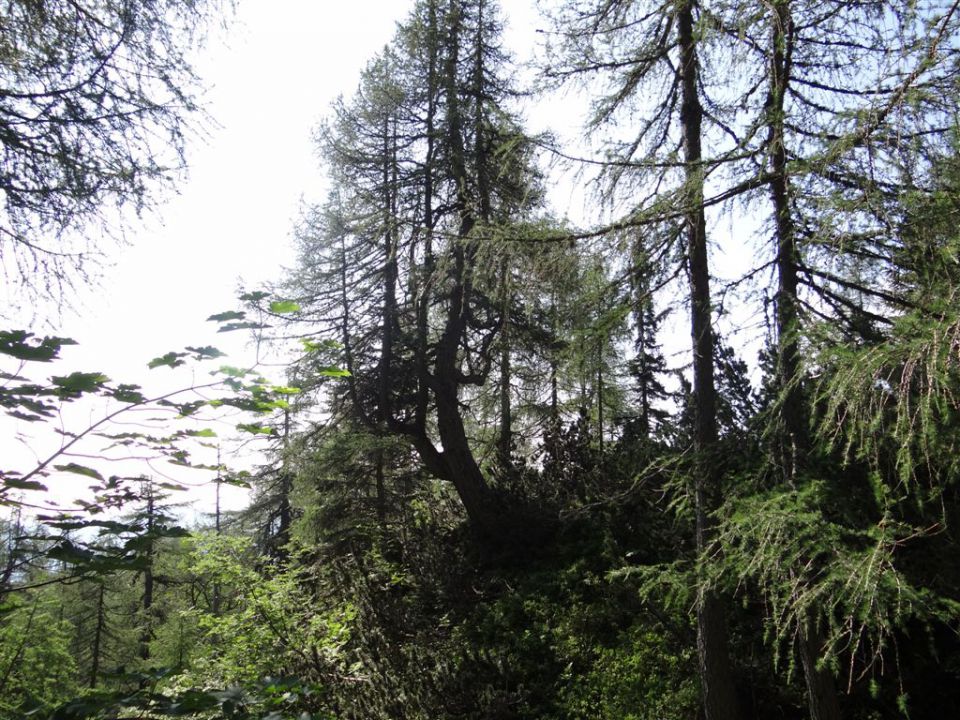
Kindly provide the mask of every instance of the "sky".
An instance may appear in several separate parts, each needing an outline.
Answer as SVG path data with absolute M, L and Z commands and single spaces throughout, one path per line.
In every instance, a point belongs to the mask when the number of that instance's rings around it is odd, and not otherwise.
M 208 378 L 146 369 L 149 359 L 189 346 L 213 345 L 230 354 L 224 362 L 247 368 L 255 359 L 244 333 L 218 334 L 207 316 L 237 307 L 238 288 L 252 290 L 277 280 L 293 265 L 292 231 L 303 206 L 322 200 L 327 183 L 312 143 L 312 133 L 339 94 L 350 95 L 357 87 L 361 70 L 393 37 L 396 25 L 412 9 L 412 0 L 237 0 L 236 14 L 194 56 L 194 66 L 206 90 L 203 100 L 212 122 L 187 147 L 188 174 L 177 194 L 164 201 L 150 217 L 131 223 L 127 246 L 109 248 L 97 284 L 76 289 L 70 309 L 59 315 L 52 309 L 38 308 L 33 329 L 38 334 L 54 333 L 76 339 L 80 344 L 65 351 L 61 371 L 100 370 L 117 382 L 139 382 L 149 389 L 169 389 Z M 528 132 L 553 131 L 567 147 L 578 136 L 585 108 L 575 97 L 565 96 L 539 102 L 525 112 Z M 535 10 L 536 0 L 502 0 L 507 22 L 504 43 L 518 61 L 528 59 L 541 37 L 535 30 L 545 25 Z M 6 469 L 29 466 L 55 440 L 39 440 L 23 422 L 11 429 L 0 420 L 0 445 Z M 553 183 L 553 212 L 577 218 L 589 213 L 576 183 Z M 72 408 L 65 418 L 82 426 L 104 411 L 104 407 Z M 668 334 L 682 353 L 690 342 L 678 313 Z M 213 507 L 211 487 L 191 493 L 200 507 Z M 246 494 L 235 491 L 226 498 L 227 507 L 238 508 L 246 502 Z M 282 382 L 282 367 L 267 369 Z M 249 466 L 255 459 L 249 452 L 241 464 Z
M 203 137 L 194 138 L 188 153 L 188 176 L 178 195 L 165 202 L 142 229 L 129 232 L 130 246 L 112 251 L 98 287 L 81 292 L 75 317 L 65 317 L 64 326 L 87 347 L 111 355 L 121 350 L 127 362 L 126 346 L 139 353 L 161 352 L 195 342 L 208 331 L 207 315 L 234 307 L 237 287 L 253 288 L 279 277 L 282 266 L 292 264 L 290 235 L 302 201 L 318 200 L 324 190 L 323 174 L 312 148 L 311 132 L 338 94 L 351 92 L 367 59 L 389 40 L 408 3 L 392 0 L 364 0 L 346 3 L 323 0 L 239 0 L 237 14 L 224 33 L 215 33 L 195 65 L 207 90 L 204 103 L 213 120 Z M 123 328 L 123 343 L 118 343 L 117 328 Z
M 186 346 L 214 345 L 230 354 L 227 363 L 248 366 L 254 357 L 241 334 L 217 335 L 207 316 L 236 307 L 237 288 L 254 289 L 276 279 L 294 262 L 291 233 L 303 205 L 323 198 L 325 179 L 311 141 L 312 132 L 338 95 L 355 91 L 362 68 L 392 38 L 397 23 L 410 12 L 412 0 L 238 0 L 236 15 L 197 52 L 194 65 L 206 89 L 204 103 L 212 121 L 187 149 L 188 173 L 177 194 L 165 200 L 150 217 L 131 223 L 126 246 L 108 248 L 97 284 L 78 288 L 60 316 L 53 308 L 37 307 L 32 329 L 39 335 L 52 333 L 77 339 L 79 345 L 63 351 L 65 370 L 100 370 L 118 382 L 137 382 L 149 388 L 171 388 L 184 379 L 161 370 L 146 371 L 149 359 Z M 25 468 L 47 448 L 23 422 L 11 430 L 0 427 L 0 443 L 8 470 L 15 461 Z M 521 58 L 530 49 L 536 24 L 532 0 L 503 2 L 510 21 L 506 41 Z M 68 411 L 66 421 L 83 425 L 103 409 L 87 408 Z M 212 504 L 212 489 L 192 494 L 201 506 Z M 224 501 L 235 508 L 246 501 L 243 493 L 234 493 Z
M 195 138 L 188 155 L 189 175 L 176 195 L 129 235 L 130 246 L 111 250 L 97 287 L 81 288 L 74 299 L 76 311 L 67 313 L 57 329 L 79 339 L 95 359 L 135 364 L 144 354 L 196 343 L 211 327 L 203 320 L 210 314 L 234 307 L 237 287 L 254 288 L 279 277 L 283 267 L 293 264 L 291 233 L 303 203 L 321 200 L 325 186 L 323 171 L 314 152 L 311 134 L 339 94 L 349 95 L 357 86 L 362 68 L 392 38 L 397 22 L 406 16 L 413 3 L 406 0 L 239 0 L 237 15 L 221 38 L 213 37 L 195 66 L 207 87 L 206 107 L 216 124 L 209 127 L 204 138 Z M 513 21 L 509 42 L 530 44 L 535 23 L 531 0 L 511 0 L 507 9 Z

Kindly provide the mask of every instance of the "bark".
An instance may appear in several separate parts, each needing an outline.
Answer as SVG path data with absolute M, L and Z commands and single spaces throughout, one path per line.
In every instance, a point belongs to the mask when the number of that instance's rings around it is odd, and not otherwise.
M 477 220 L 468 193 L 469 181 L 457 76 L 457 66 L 461 55 L 460 40 L 461 22 L 458 5 L 453 3 L 443 71 L 444 90 L 446 97 L 446 144 L 448 149 L 452 181 L 457 189 L 455 208 L 459 218 L 459 230 L 453 243 L 446 316 L 443 331 L 435 349 L 434 374 L 427 379 L 435 399 L 437 426 L 443 450 L 440 454 L 446 473 L 441 475 L 453 483 L 471 521 L 483 535 L 493 535 L 497 524 L 490 490 L 471 450 L 461 414 L 458 391 L 460 374 L 459 351 L 468 327 L 467 316 L 472 290 L 471 275 L 476 241 L 471 236 Z
M 423 173 L 423 218 L 424 247 L 423 270 L 416 289 L 417 303 L 417 337 L 416 356 L 418 379 L 418 387 L 414 420 L 416 432 L 425 436 L 427 411 L 429 402 L 428 365 L 429 300 L 435 267 L 433 251 L 434 213 L 433 209 L 434 171 L 438 82 L 438 53 L 436 3 L 431 1 L 428 7 L 428 17 L 427 40 L 428 44 L 427 110 L 425 120 L 426 154 Z
M 768 115 L 771 173 L 770 189 L 774 212 L 777 249 L 778 286 L 776 308 L 778 343 L 777 379 L 781 394 L 781 419 L 783 426 L 779 444 L 784 479 L 792 485 L 797 467 L 802 464 L 808 443 L 800 383 L 798 295 L 798 271 L 799 261 L 795 225 L 789 203 L 789 184 L 784 133 L 784 103 L 789 77 L 789 66 L 792 42 L 792 22 L 787 1 L 777 0 L 772 13 L 772 48 L 770 64 L 771 87 Z
M 795 225 L 790 205 L 790 193 L 784 123 L 784 103 L 789 82 L 793 39 L 793 23 L 788 0 L 775 0 L 771 14 L 770 97 L 768 103 L 768 123 L 771 170 L 770 190 L 774 213 L 777 247 L 778 286 L 776 312 L 778 347 L 777 381 L 780 392 L 780 428 L 778 442 L 784 482 L 794 486 L 797 472 L 804 468 L 809 450 L 806 410 L 803 396 L 799 344 L 799 319 L 798 278 L 799 256 Z M 812 619 L 808 619 L 799 632 L 799 647 L 807 690 L 811 720 L 838 720 L 841 716 L 834 679 L 831 672 L 817 668 L 821 638 Z
M 841 716 L 837 691 L 833 676 L 829 671 L 817 668 L 823 641 L 822 636 L 812 620 L 808 620 L 799 637 L 799 649 L 806 683 L 810 715 L 811 720 L 840 720 Z
M 509 468 L 511 463 L 512 446 L 511 370 L 510 339 L 509 335 L 510 325 L 508 316 L 510 302 L 509 295 L 507 263 L 504 259 L 501 268 L 502 321 L 500 343 L 500 374 L 499 397 L 500 410 L 498 442 L 498 452 L 501 465 L 504 469 Z
M 702 556 L 712 540 L 713 530 L 710 514 L 717 506 L 720 479 L 715 456 L 718 436 L 714 374 L 714 352 L 705 215 L 701 139 L 703 111 L 698 92 L 698 62 L 692 0 L 682 0 L 677 7 L 676 15 L 680 61 L 681 110 L 680 117 L 683 139 L 687 209 L 685 215 L 690 283 L 690 309 L 692 340 L 695 419 L 695 448 L 697 459 L 695 497 L 697 550 Z M 727 645 L 726 621 L 721 601 L 712 590 L 702 588 L 698 594 L 697 620 L 699 669 L 706 720 L 734 720 L 741 717 Z
M 386 496 L 385 485 L 384 462 L 384 452 L 382 447 L 378 447 L 376 454 L 375 476 L 376 498 L 376 511 L 378 520 L 381 530 L 386 531 Z
M 94 630 L 94 634 L 91 655 L 91 668 L 89 680 L 89 687 L 92 689 L 96 688 L 99 677 L 101 652 L 103 635 L 105 631 L 105 587 L 102 582 L 99 586 L 96 615 L 96 624 Z
M 286 560 L 289 554 L 288 547 L 291 537 L 293 511 L 290 497 L 292 490 L 292 478 L 286 466 L 286 451 L 290 433 L 290 414 L 289 409 L 284 412 L 284 433 L 283 437 L 284 459 L 280 469 L 278 495 L 277 520 L 277 530 L 270 543 L 274 557 L 280 560 Z
M 603 367 L 603 343 L 602 338 L 598 338 L 597 353 L 597 387 L 596 391 L 597 401 L 598 423 L 598 437 L 599 449 L 602 454 L 604 447 L 604 399 L 603 394 L 604 390 Z
M 558 391 L 558 382 L 559 362 L 557 346 L 557 338 L 559 329 L 558 310 L 557 306 L 558 300 L 554 292 L 551 299 L 551 344 L 549 357 L 550 369 L 550 387 L 551 391 L 550 406 L 550 419 L 551 427 L 555 432 L 559 430 L 560 421 Z
M 145 662 L 150 659 L 150 644 L 153 634 L 154 573 L 153 575 L 154 543 L 151 539 L 146 548 L 146 561 L 143 573 L 143 585 L 142 608 L 144 624 L 140 637 L 140 657 Z M 146 514 L 148 535 L 152 538 L 155 527 L 155 499 L 152 481 L 147 481 L 147 503 Z
M 222 480 L 220 472 L 221 463 L 220 450 L 218 445 L 217 460 L 218 473 L 215 482 L 215 534 L 219 537 L 222 531 L 221 522 L 221 494 Z M 221 587 L 218 581 L 214 583 L 212 590 L 212 603 L 211 607 L 212 613 L 216 618 L 220 615 L 221 601 Z
M 384 225 L 384 258 L 381 353 L 378 371 L 379 377 L 379 413 L 381 421 L 385 422 L 392 417 L 391 398 L 391 370 L 393 363 L 394 331 L 398 324 L 397 290 L 398 274 L 397 251 L 397 240 L 395 227 L 396 209 L 397 158 L 396 149 L 396 128 L 390 116 L 383 119 L 382 196 L 382 205 Z

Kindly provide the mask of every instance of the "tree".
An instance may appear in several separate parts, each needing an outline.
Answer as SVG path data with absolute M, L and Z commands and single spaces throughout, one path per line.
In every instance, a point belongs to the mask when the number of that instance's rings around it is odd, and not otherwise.
M 4 5 L 0 36 L 0 145 L 4 149 L 0 166 L 0 256 L 7 279 L 23 290 L 56 297 L 85 276 L 100 236 L 108 225 L 115 225 L 115 209 L 130 208 L 139 213 L 150 205 L 158 188 L 169 187 L 182 167 L 185 141 L 197 112 L 197 79 L 187 59 L 187 50 L 199 39 L 210 17 L 216 17 L 225 4 L 215 0 L 116 0 L 58 0 L 39 2 L 12 0 Z
M 4 617 L 0 629 L 0 719 L 7 720 L 24 717 L 25 713 L 32 710 L 50 711 L 79 689 L 74 677 L 76 661 L 70 651 L 69 642 L 70 624 L 57 615 L 56 599 L 48 588 L 43 591 L 31 593 L 4 607 Z
M 657 312 L 654 305 L 653 287 L 657 269 L 648 256 L 641 242 L 637 242 L 633 261 L 634 269 L 631 285 L 631 308 L 634 332 L 634 355 L 629 364 L 630 374 L 634 382 L 633 389 L 637 399 L 638 416 L 630 424 L 633 433 L 646 441 L 667 418 L 668 412 L 656 404 L 667 399 L 669 395 L 661 380 L 667 369 L 658 338 L 661 323 L 667 311 Z
M 813 447 L 809 434 L 809 411 L 801 353 L 805 327 L 814 319 L 831 318 L 848 336 L 872 337 L 876 326 L 888 323 L 885 311 L 903 304 L 883 279 L 895 258 L 897 242 L 889 232 L 904 190 L 926 174 L 923 148 L 941 145 L 949 126 L 949 107 L 954 104 L 955 64 L 946 57 L 957 52 L 942 40 L 955 32 L 955 4 L 931 2 L 907 6 L 897 3 L 808 2 L 785 0 L 771 4 L 751 22 L 728 15 L 723 24 L 756 58 L 754 82 L 767 88 L 758 111 L 765 134 L 756 136 L 764 155 L 765 191 L 770 199 L 770 224 L 776 272 L 775 314 L 777 399 L 770 431 L 777 468 L 784 484 L 795 488 L 810 478 Z M 812 718 L 840 718 L 832 674 L 820 667 L 826 646 L 814 611 L 798 630 L 798 647 L 806 677 Z M 859 73 L 836 73 L 841 64 L 861 68 Z
M 311 331 L 341 342 L 349 387 L 346 399 L 355 418 L 375 432 L 406 436 L 430 472 L 454 485 L 473 524 L 486 536 L 496 538 L 501 513 L 475 453 L 461 407 L 462 396 L 484 386 L 495 365 L 493 346 L 507 319 L 501 297 L 505 268 L 497 251 L 502 230 L 527 218 L 539 201 L 529 143 L 506 106 L 511 93 L 498 40 L 499 24 L 495 5 L 487 0 L 418 2 L 409 22 L 402 26 L 395 42 L 368 67 L 354 101 L 338 103 L 333 117 L 320 134 L 321 148 L 334 171 L 335 189 L 325 210 L 317 215 L 301 266 L 311 272 L 297 281 L 304 299 L 304 319 L 325 318 Z M 317 267 L 336 283 L 319 290 L 313 284 Z
M 706 177 L 740 153 L 736 146 L 704 152 L 705 122 L 722 131 L 723 125 L 705 106 L 711 103 L 701 71 L 701 57 L 715 48 L 705 27 L 703 7 L 688 0 L 663 4 L 596 1 L 564 3 L 556 18 L 564 52 L 546 72 L 562 82 L 600 76 L 608 92 L 594 100 L 591 128 L 608 130 L 618 139 L 611 144 L 606 172 L 615 191 L 648 193 L 627 201 L 632 210 L 626 224 L 660 225 L 668 242 L 682 241 L 688 280 L 687 299 L 691 331 L 694 424 L 693 445 L 697 458 L 694 480 L 697 550 L 705 554 L 713 534 L 711 515 L 719 505 L 722 479 L 715 456 L 718 448 L 717 401 L 714 374 L 714 335 L 705 204 Z M 726 644 L 725 620 L 719 599 L 705 586 L 697 602 L 699 661 L 704 707 L 708 720 L 738 717 L 738 704 Z

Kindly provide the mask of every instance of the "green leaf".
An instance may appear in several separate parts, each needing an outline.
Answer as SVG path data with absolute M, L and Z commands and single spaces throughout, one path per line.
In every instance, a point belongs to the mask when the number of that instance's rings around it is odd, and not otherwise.
M 270 427 L 262 426 L 252 423 L 247 424 L 238 424 L 237 429 L 241 431 L 257 435 L 275 435 L 276 433 L 275 429 Z
M 140 386 L 131 384 L 121 384 L 112 392 L 112 396 L 117 400 L 121 402 L 133 404 L 139 404 L 145 402 L 146 398 L 143 394 L 139 392 Z
M 67 472 L 77 474 L 95 479 L 102 482 L 104 479 L 100 473 L 94 469 L 74 463 L 71 463 L 63 465 L 54 465 L 55 469 L 63 472 Z
M 253 329 L 264 329 L 270 326 L 255 322 L 237 322 L 235 323 L 228 323 L 220 327 L 217 332 L 230 332 L 238 330 Z
M 213 401 L 198 400 L 185 403 L 178 403 L 167 400 L 160 400 L 157 404 L 159 405 L 172 407 L 176 409 L 181 417 L 187 417 L 192 415 L 207 404 L 213 405 Z
M 101 534 L 117 534 L 134 532 L 138 530 L 138 526 L 134 524 L 102 520 L 82 520 L 69 517 L 47 516 L 38 516 L 38 520 L 51 527 L 65 531 L 70 531 L 88 528 L 101 528 Z
M 194 360 L 214 359 L 226 356 L 227 354 L 212 346 L 194 347 L 187 346 L 186 350 L 194 354 Z
M 20 330 L 0 331 L 0 352 L 24 361 L 49 362 L 57 358 L 62 345 L 76 345 L 75 341 L 69 338 L 47 337 L 37 341 L 29 341 L 33 334 Z
M 220 323 L 235 320 L 242 320 L 246 318 L 246 313 L 242 311 L 227 311 L 222 313 L 212 315 L 207 318 L 207 321 L 217 322 Z
M 198 430 L 192 430 L 186 431 L 186 435 L 190 437 L 203 438 L 213 438 L 217 437 L 216 432 L 208 428 Z
M 351 373 L 346 370 L 333 367 L 319 367 L 316 371 L 319 375 L 329 377 L 350 377 Z
M 69 540 L 64 539 L 47 552 L 47 556 L 52 559 L 70 563 L 86 563 L 95 559 L 95 554 L 90 551 L 77 546 Z
M 2 480 L 4 487 L 17 490 L 34 490 L 45 491 L 48 489 L 46 485 L 37 481 L 31 480 L 23 480 L 11 477 L 4 477 Z
M 269 303 L 269 311 L 276 314 L 286 314 L 298 312 L 301 309 L 299 304 L 295 302 L 287 300 L 280 300 Z
M 318 352 L 323 350 L 334 351 L 342 348 L 342 344 L 336 341 L 329 339 L 319 340 L 313 340 L 306 338 L 300 339 L 305 352 Z
M 172 368 L 175 368 L 184 364 L 183 358 L 187 356 L 187 353 L 180 353 L 171 351 L 162 356 L 155 358 L 148 363 L 148 369 L 154 369 L 163 366 L 168 366 Z
M 269 293 L 262 291 L 255 291 L 242 294 L 238 297 L 242 302 L 257 303 L 269 297 Z
M 45 412 L 33 415 L 16 410 L 7 412 L 8 416 L 28 422 L 37 422 L 42 420 L 46 417 L 52 416 L 52 412 Z
M 106 375 L 96 372 L 91 373 L 75 372 L 67 376 L 56 376 L 50 379 L 58 389 L 56 394 L 62 398 L 76 398 L 83 394 L 100 390 L 109 379 Z

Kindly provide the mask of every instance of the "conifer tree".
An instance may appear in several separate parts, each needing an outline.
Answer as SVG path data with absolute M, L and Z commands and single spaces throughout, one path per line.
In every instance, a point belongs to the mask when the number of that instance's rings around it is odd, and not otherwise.
M 305 311 L 336 320 L 316 329 L 333 334 L 342 345 L 351 414 L 376 433 L 405 435 L 433 474 L 453 483 L 471 520 L 483 534 L 494 537 L 499 514 L 492 491 L 477 459 L 460 406 L 462 394 L 485 385 L 495 366 L 493 348 L 510 309 L 496 301 L 507 270 L 501 261 L 488 262 L 499 228 L 522 219 L 536 201 L 527 142 L 506 106 L 511 93 L 499 44 L 498 8 L 489 0 L 430 0 L 417 4 L 409 22 L 401 27 L 396 40 L 367 70 L 358 96 L 351 102 L 342 101 L 320 136 L 321 147 L 336 173 L 331 207 L 309 231 L 313 237 L 303 263 L 307 268 L 324 256 L 339 282 Z

